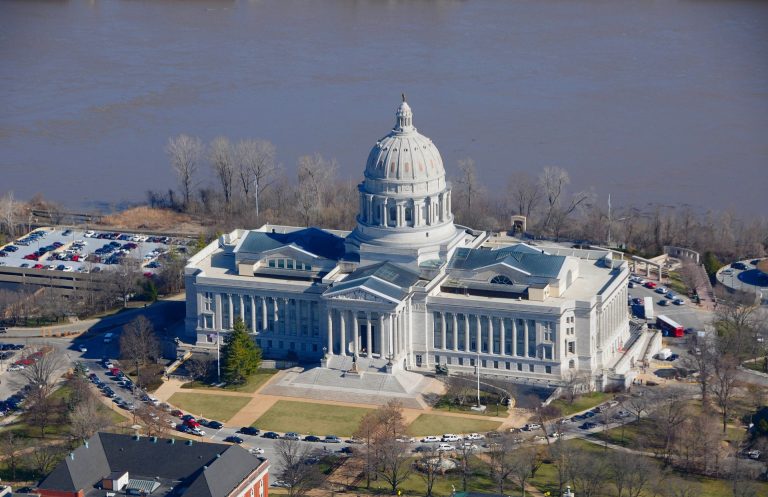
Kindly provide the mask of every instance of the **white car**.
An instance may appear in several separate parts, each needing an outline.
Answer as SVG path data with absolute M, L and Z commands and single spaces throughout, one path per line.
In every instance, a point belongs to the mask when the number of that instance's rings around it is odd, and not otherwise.
M 442 441 L 445 442 L 457 442 L 462 440 L 462 437 L 454 434 L 444 434 L 442 437 Z
M 411 443 L 415 442 L 415 438 L 404 436 L 403 436 L 396 438 L 397 443 L 398 442 L 405 443 Z
M 248 451 L 252 454 L 257 455 L 262 455 L 264 454 L 264 450 L 262 448 L 256 447 L 254 448 L 252 448 Z
M 438 453 L 439 452 L 450 451 L 455 451 L 456 449 L 457 448 L 453 445 L 444 443 L 441 443 L 437 448 Z
M 8 367 L 8 371 L 19 371 L 24 369 L 24 366 L 19 364 L 20 365 L 15 364 Z
M 675 305 L 684 305 L 685 301 L 684 299 L 680 298 L 675 298 L 673 301 Z
M 190 431 L 193 434 L 201 437 L 206 435 L 206 432 L 196 427 L 195 428 L 191 428 Z
M 484 436 L 480 434 L 476 433 L 472 433 L 467 435 L 464 437 L 466 440 L 483 440 L 484 438 Z
M 95 232 L 89 230 L 84 233 L 84 236 L 90 238 L 95 236 Z
M 474 451 L 478 450 L 478 446 L 477 445 L 470 442 L 464 442 L 463 444 L 463 448 L 470 451 Z
M 436 436 L 426 436 L 421 439 L 421 442 L 439 442 L 440 440 L 440 438 Z

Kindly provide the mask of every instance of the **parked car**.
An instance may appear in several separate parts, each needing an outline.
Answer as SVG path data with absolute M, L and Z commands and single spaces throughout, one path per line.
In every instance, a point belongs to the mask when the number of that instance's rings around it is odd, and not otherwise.
M 424 436 L 420 441 L 424 443 L 435 442 L 439 442 L 440 440 L 440 438 L 436 436 Z
M 309 442 L 319 442 L 321 441 L 320 437 L 312 435 L 309 435 L 304 438 L 304 441 Z
M 480 440 L 484 439 L 484 436 L 480 434 L 476 433 L 472 433 L 467 435 L 464 437 L 466 440 Z
M 282 438 L 286 440 L 293 440 L 297 441 L 300 440 L 300 436 L 295 432 L 288 432 L 284 434 Z
M 332 435 L 326 435 L 324 439 L 325 444 L 326 443 L 341 443 L 342 441 L 338 436 Z
M 454 434 L 444 434 L 442 437 L 442 441 L 445 442 L 457 442 L 462 440 L 462 437 L 459 436 Z
M 456 447 L 453 445 L 445 443 L 442 443 L 438 445 L 437 450 L 438 452 L 451 451 L 455 451 Z
M 234 435 L 232 435 L 225 438 L 223 441 L 237 444 L 241 444 L 245 441 L 243 439 Z
M 643 285 L 647 288 L 652 289 L 656 288 L 657 284 L 651 281 L 646 281 Z
M 217 421 L 209 421 L 207 425 L 209 428 L 218 430 L 219 429 L 223 428 L 223 424 Z
M 661 287 L 657 287 L 654 291 L 659 294 L 665 294 L 669 291 L 664 287 L 663 286 Z
M 252 436 L 259 435 L 260 431 L 260 430 L 254 427 L 250 426 L 246 426 L 239 429 L 238 432 L 239 433 Z
M 263 438 L 272 439 L 279 439 L 280 437 L 281 436 L 277 433 L 273 432 L 269 431 L 271 432 L 267 432 L 262 435 Z

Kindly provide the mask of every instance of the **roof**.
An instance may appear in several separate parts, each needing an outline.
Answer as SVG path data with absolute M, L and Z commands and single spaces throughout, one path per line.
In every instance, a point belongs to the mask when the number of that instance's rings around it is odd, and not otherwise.
M 176 441 L 172 443 L 170 439 L 151 439 L 145 436 L 137 440 L 133 436 L 108 433 L 97 433 L 84 445 L 78 448 L 55 468 L 37 487 L 41 489 L 68 491 L 90 490 L 103 478 L 111 474 L 128 472 L 130 481 L 139 486 L 142 480 L 151 481 L 158 478 L 182 483 L 175 486 L 175 493 L 183 493 L 184 497 L 225 497 L 241 482 L 262 464 L 260 460 L 240 447 L 223 444 Z
M 237 249 L 237 253 L 251 253 L 255 254 L 288 246 L 293 246 L 301 250 L 326 259 L 337 260 L 341 259 L 345 252 L 344 239 L 321 229 L 311 227 L 286 233 L 277 233 L 258 231 L 249 231 Z
M 468 270 L 474 270 L 499 264 L 507 265 L 531 276 L 535 276 L 552 278 L 557 277 L 566 259 L 565 256 L 552 255 L 535 249 L 525 244 L 517 244 L 512 246 L 494 250 L 482 249 L 460 248 L 455 252 L 449 264 L 449 269 Z
M 328 295 L 337 294 L 353 288 L 360 288 L 368 290 L 374 293 L 383 295 L 394 301 L 400 301 L 407 295 L 408 289 L 420 279 L 419 274 L 403 267 L 390 262 L 384 262 L 359 268 L 351 273 L 347 278 L 340 282 L 335 284 L 324 293 Z

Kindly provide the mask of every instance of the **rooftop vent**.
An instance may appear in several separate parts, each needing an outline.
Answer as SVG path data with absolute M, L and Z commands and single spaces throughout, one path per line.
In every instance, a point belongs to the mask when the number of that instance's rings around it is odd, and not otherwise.
M 150 439 L 152 443 L 156 443 L 158 441 L 158 437 L 156 436 L 151 436 Z
M 169 441 L 170 444 L 174 444 L 175 443 L 175 439 L 173 438 L 172 437 Z
M 135 434 L 133 437 L 133 438 L 135 441 L 139 441 L 140 439 L 141 438 L 139 434 Z
M 192 446 L 193 445 L 193 441 L 192 440 L 188 440 L 184 443 L 188 446 Z

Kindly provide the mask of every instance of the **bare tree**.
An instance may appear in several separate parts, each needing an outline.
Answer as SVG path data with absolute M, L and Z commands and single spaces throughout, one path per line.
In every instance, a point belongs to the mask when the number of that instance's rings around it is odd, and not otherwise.
M 560 436 L 554 443 L 549 445 L 549 451 L 552 463 L 557 472 L 558 484 L 558 492 L 562 494 L 566 484 L 569 480 L 572 472 L 571 467 L 576 451 L 575 447 L 571 444 L 566 444 Z
M 648 412 L 653 403 L 652 394 L 649 389 L 642 389 L 638 390 L 635 390 L 631 396 L 625 400 L 623 405 L 628 411 L 636 416 L 637 423 L 639 422 L 643 414 Z
M 491 445 L 488 453 L 488 462 L 491 479 L 496 486 L 500 494 L 504 494 L 505 484 L 515 469 L 513 465 L 512 453 L 514 449 L 514 443 L 508 433 L 504 434 L 499 440 Z
M 52 425 L 58 413 L 59 405 L 44 393 L 44 389 L 40 388 L 32 388 L 27 399 L 27 418 L 30 424 L 40 430 L 40 437 L 45 439 L 46 429 Z
M 362 441 L 363 446 L 361 451 L 356 452 L 357 456 L 362 459 L 363 466 L 366 478 L 366 488 L 370 488 L 371 479 L 376 473 L 378 465 L 378 458 L 376 442 L 381 430 L 379 423 L 378 414 L 376 411 L 369 411 L 362 419 L 357 429 L 354 434 L 354 437 Z
M 59 460 L 62 451 L 61 447 L 54 445 L 45 445 L 42 444 L 33 446 L 29 454 L 29 458 L 32 466 L 40 477 L 48 474 Z
M 338 166 L 335 160 L 328 161 L 319 154 L 311 156 L 303 156 L 298 159 L 298 208 L 305 225 L 310 225 L 324 206 L 326 199 L 331 193 L 328 188 Z
M 255 199 L 255 214 L 259 216 L 260 200 L 261 194 L 275 181 L 275 177 L 278 167 L 275 161 L 276 157 L 276 148 L 271 142 L 259 139 L 253 140 L 244 140 L 237 143 L 236 152 L 238 167 L 238 174 L 247 206 L 250 192 L 253 186 Z
M 236 162 L 235 153 L 229 140 L 224 137 L 217 137 L 211 142 L 209 152 L 209 159 L 211 166 L 219 181 L 226 206 L 230 206 L 232 200 L 233 186 L 234 186 Z
M 7 429 L 0 433 L 0 454 L 4 455 L 5 464 L 10 472 L 12 481 L 16 479 L 16 474 L 20 460 L 21 455 L 27 446 L 27 439 L 21 437 L 17 431 L 11 429 Z
M 39 392 L 41 397 L 47 397 L 51 392 L 55 382 L 63 372 L 65 366 L 65 362 L 62 353 L 57 349 L 52 346 L 44 344 L 34 348 L 30 351 L 29 356 L 35 357 L 35 360 L 21 371 L 22 376 L 26 379 L 31 386 L 33 392 Z
M 433 497 L 433 488 L 439 476 L 444 473 L 442 468 L 443 456 L 443 452 L 437 450 L 433 445 L 427 450 L 421 452 L 415 464 L 419 470 L 419 474 L 423 480 L 425 485 L 425 497 Z
M 662 450 L 662 454 L 665 464 L 670 464 L 673 453 L 676 443 L 676 439 L 680 432 L 680 426 L 689 418 L 688 399 L 686 393 L 681 389 L 672 388 L 665 391 L 662 398 L 657 397 L 655 404 L 655 408 L 651 416 L 657 427 L 661 440 L 660 446 Z
M 275 445 L 277 456 L 277 460 L 280 468 L 278 472 L 279 478 L 287 484 L 289 497 L 300 497 L 306 494 L 310 490 L 317 487 L 321 479 L 316 465 L 306 464 L 306 460 L 310 455 L 311 447 L 296 440 L 292 440 L 280 439 Z
M 479 183 L 475 162 L 472 158 L 466 158 L 458 161 L 458 175 L 456 180 L 457 192 L 463 199 L 466 206 L 466 212 L 467 216 L 471 216 L 472 210 L 472 201 L 480 192 L 482 188 Z
M 628 497 L 639 497 L 648 486 L 653 479 L 658 478 L 656 466 L 644 456 L 628 453 L 630 454 L 622 454 L 621 457 L 611 457 L 607 459 L 607 468 L 608 476 L 616 487 L 616 497 L 623 497 L 625 494 Z
M 156 336 L 151 322 L 144 315 L 140 315 L 125 325 L 120 337 L 120 356 L 134 365 L 137 379 L 137 386 L 141 387 L 141 382 L 140 367 L 144 365 L 149 361 L 158 357 L 160 349 L 158 340 Z
M 602 489 L 605 485 L 608 476 L 608 472 L 606 462 L 606 458 L 603 454 L 598 455 L 583 450 L 579 450 L 573 460 L 572 469 L 572 479 L 576 487 L 576 493 L 581 497 L 595 497 L 600 495 Z
M 8 191 L 0 200 L 0 225 L 5 226 L 6 231 L 11 238 L 15 237 L 16 231 L 18 208 L 17 202 L 14 199 L 14 195 L 12 191 Z
M 719 406 L 722 412 L 722 423 L 723 433 L 726 433 L 726 428 L 728 416 L 731 407 L 733 403 L 733 399 L 738 380 L 738 370 L 739 362 L 735 357 L 728 355 L 716 357 L 713 363 L 712 391 Z
M 573 194 L 567 206 L 563 207 L 563 197 L 570 180 L 569 174 L 564 169 L 557 167 L 545 167 L 540 178 L 540 182 L 544 196 L 547 202 L 547 211 L 543 225 L 544 231 L 552 231 L 555 235 L 559 237 L 561 229 L 567 218 L 583 204 L 587 204 L 592 200 L 593 194 L 586 192 L 580 192 Z
M 176 174 L 181 188 L 184 204 L 184 209 L 188 208 L 195 175 L 197 171 L 198 165 L 203 152 L 203 145 L 199 138 L 194 138 L 183 134 L 176 137 L 170 138 L 166 147 L 166 152 L 170 158 L 172 167 Z
M 194 380 L 203 380 L 208 378 L 212 372 L 213 360 L 207 357 L 201 357 L 193 356 L 185 362 L 185 367 Z
M 508 192 L 510 193 L 513 204 L 513 208 L 518 214 L 523 215 L 530 220 L 531 215 L 541 200 L 541 188 L 539 183 L 526 171 L 514 172 L 510 177 L 508 183 Z
M 103 410 L 101 402 L 91 393 L 89 396 L 77 403 L 72 411 L 69 415 L 70 437 L 74 440 L 87 440 L 96 433 L 112 425 L 112 422 L 108 414 Z
M 462 482 L 462 489 L 465 493 L 468 489 L 469 484 L 475 472 L 475 469 L 471 457 L 474 451 L 471 445 L 462 443 L 458 448 L 457 451 L 459 457 L 458 466 Z
M 527 446 L 511 452 L 510 463 L 510 475 L 514 476 L 520 488 L 520 493 L 521 497 L 525 497 L 526 493 L 526 482 L 535 475 L 535 473 L 542 462 L 538 448 L 531 446 Z

